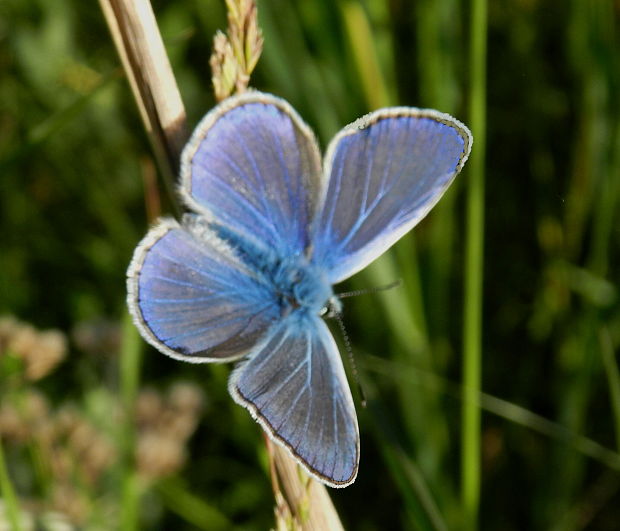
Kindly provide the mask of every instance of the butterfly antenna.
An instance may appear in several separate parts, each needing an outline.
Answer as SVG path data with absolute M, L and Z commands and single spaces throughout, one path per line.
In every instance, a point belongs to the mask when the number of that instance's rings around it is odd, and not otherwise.
M 341 299 L 365 294 L 369 294 L 376 293 L 384 291 L 400 286 L 403 282 L 399 279 L 389 284 L 382 286 L 377 287 L 358 290 L 348 292 L 338 293 L 336 296 Z
M 336 320 L 342 333 L 345 348 L 351 369 L 352 375 L 356 383 L 362 407 L 366 407 L 367 402 L 365 393 L 360 381 L 358 372 L 350 342 L 343 322 L 341 313 L 334 313 L 333 316 Z

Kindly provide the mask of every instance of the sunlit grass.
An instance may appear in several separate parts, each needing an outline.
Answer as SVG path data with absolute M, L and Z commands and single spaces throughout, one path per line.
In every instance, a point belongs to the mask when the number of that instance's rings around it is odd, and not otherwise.
M 487 4 L 485 0 L 474 0 L 471 5 L 469 64 L 469 123 L 474 139 L 474 147 L 468 165 L 467 199 L 464 282 L 463 363 L 463 379 L 461 484 L 463 507 L 463 529 L 477 530 L 480 494 L 481 444 L 481 420 L 480 409 L 477 399 L 481 389 L 482 365 L 484 242 L 486 127 Z

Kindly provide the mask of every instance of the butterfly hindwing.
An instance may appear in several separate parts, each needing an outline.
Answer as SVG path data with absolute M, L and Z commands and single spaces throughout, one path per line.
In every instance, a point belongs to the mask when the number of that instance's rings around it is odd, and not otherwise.
M 210 231 L 206 222 L 195 217 L 186 217 L 184 227 L 172 220 L 164 220 L 152 228 L 136 250 L 128 272 L 128 305 L 136 323 L 145 338 L 162 352 L 176 358 L 193 362 L 233 360 L 245 355 L 265 333 L 267 329 L 279 315 L 279 309 L 271 291 L 236 256 L 232 251 Z
M 448 115 L 434 111 L 403 107 L 383 109 L 370 114 L 345 128 L 332 140 L 325 158 L 325 171 L 328 181 L 314 225 L 314 250 L 316 262 L 325 265 L 330 272 L 330 282 L 336 283 L 356 273 L 378 257 L 421 220 L 438 201 L 461 168 L 468 156 L 472 141 L 469 131 L 464 125 Z
M 205 116 L 196 129 L 182 156 L 181 191 L 186 203 L 195 211 L 239 234 L 247 240 L 263 245 L 284 255 L 304 250 L 308 244 L 308 225 L 316 208 L 321 176 L 319 151 L 314 135 L 288 103 L 271 95 L 254 92 L 249 92 L 226 100 Z
M 257 350 L 236 368 L 230 379 L 229 389 L 234 399 L 248 409 L 274 439 L 288 448 L 309 473 L 333 487 L 343 487 L 353 482 L 357 474 L 359 458 L 359 432 L 354 406 L 338 350 L 326 324 L 317 316 L 303 316 L 291 315 L 283 320 Z

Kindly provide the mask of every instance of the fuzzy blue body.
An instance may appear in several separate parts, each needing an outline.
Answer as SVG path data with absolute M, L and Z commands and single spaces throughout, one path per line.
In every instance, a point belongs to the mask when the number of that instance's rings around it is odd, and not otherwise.
M 281 309 L 281 317 L 285 317 L 294 312 L 298 312 L 300 317 L 324 314 L 329 303 L 336 304 L 333 298 L 333 291 L 325 270 L 310 261 L 305 253 L 297 252 L 284 256 L 279 256 L 277 252 L 255 243 L 249 241 L 238 234 L 223 226 L 213 223 L 209 225 L 214 233 L 229 245 L 235 254 L 255 272 L 259 284 L 271 293 L 274 300 Z

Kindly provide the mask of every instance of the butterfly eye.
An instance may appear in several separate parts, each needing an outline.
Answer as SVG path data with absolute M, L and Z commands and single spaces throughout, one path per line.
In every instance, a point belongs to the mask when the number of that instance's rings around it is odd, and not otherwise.
M 328 318 L 333 318 L 341 314 L 342 310 L 342 304 L 339 298 L 335 296 L 331 296 L 328 300 L 326 305 L 319 311 L 319 316 Z

